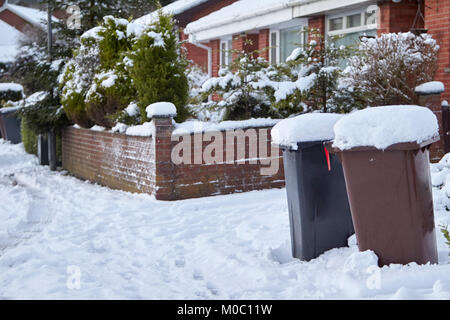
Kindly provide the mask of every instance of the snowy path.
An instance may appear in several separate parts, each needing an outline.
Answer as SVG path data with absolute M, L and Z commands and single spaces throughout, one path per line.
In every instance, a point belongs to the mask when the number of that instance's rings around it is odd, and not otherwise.
M 426 266 L 404 266 L 396 265 L 379 269 L 376 265 L 376 256 L 369 252 L 359 253 L 355 245 L 348 248 L 335 249 L 308 263 L 300 262 L 291 258 L 285 190 L 273 190 L 172 202 L 160 202 L 147 195 L 140 195 L 111 190 L 58 173 L 52 173 L 45 167 L 38 166 L 35 157 L 25 154 L 21 145 L 13 146 L 0 141 L 0 298 L 65 299 L 184 299 L 224 299 L 381 298 L 435 298 L 450 299 L 450 261 L 443 237 L 439 232 L 440 265 Z M 437 224 L 450 224 L 450 213 L 442 209 L 447 198 L 442 191 L 436 189 Z M 75 290 L 67 288 L 68 266 L 78 266 L 81 271 L 81 289 Z M 436 178 L 445 180 L 444 167 L 434 168 Z

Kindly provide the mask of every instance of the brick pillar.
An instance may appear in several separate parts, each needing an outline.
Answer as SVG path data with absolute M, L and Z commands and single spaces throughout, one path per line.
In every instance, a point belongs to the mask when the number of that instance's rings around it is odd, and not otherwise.
M 417 93 L 418 97 L 419 105 L 424 106 L 432 110 L 438 119 L 439 127 L 440 140 L 437 142 L 431 145 L 430 152 L 430 158 L 431 162 L 437 162 L 444 156 L 445 152 L 445 139 L 443 125 L 443 121 L 441 99 L 441 92 L 435 92 L 431 93 Z
M 171 149 L 172 123 L 172 116 L 157 117 L 153 117 L 152 120 L 155 127 L 154 136 L 155 164 L 155 192 L 154 194 L 156 199 L 161 200 L 173 200 L 173 164 L 171 160 Z
M 212 75 L 213 77 L 217 77 L 218 76 L 218 72 L 220 69 L 220 63 L 221 65 L 220 58 L 220 40 L 218 39 L 216 40 L 211 40 L 208 45 L 209 46 L 211 47 L 212 51 Z
M 259 56 L 263 58 L 268 61 L 269 59 L 270 36 L 270 30 L 268 29 L 263 29 L 259 31 L 258 38 L 258 48 L 260 52 Z
M 379 36 L 384 33 L 389 33 L 408 32 L 412 28 L 413 24 L 418 8 L 417 1 L 403 1 L 399 3 L 395 3 L 391 1 L 379 1 L 378 4 L 379 10 L 378 15 L 379 13 L 379 28 L 376 30 Z M 415 28 L 423 28 L 424 26 L 423 21 L 419 18 L 418 22 L 415 26 Z M 424 12 L 424 6 L 421 2 L 421 8 L 423 14 Z
M 325 37 L 326 26 L 325 25 L 325 16 L 323 15 L 319 16 L 308 19 L 308 28 L 315 32 L 309 32 L 308 37 L 308 41 L 315 40 L 320 45 L 316 48 L 320 49 L 320 47 L 321 39 L 318 39 L 317 32 L 318 32 L 321 37 Z
M 425 0 L 425 28 L 428 29 L 428 33 L 436 40 L 440 47 L 438 54 L 438 68 L 434 79 L 443 82 L 447 90 L 443 95 L 443 99 L 450 101 L 450 22 L 450 3 L 448 0 L 444 1 L 440 0 Z
M 242 34 L 240 35 L 233 35 L 232 42 L 232 46 L 233 50 L 235 50 L 243 52 L 251 52 L 258 49 L 258 46 L 259 34 Z M 232 59 L 234 60 L 237 58 L 238 54 L 233 52 Z

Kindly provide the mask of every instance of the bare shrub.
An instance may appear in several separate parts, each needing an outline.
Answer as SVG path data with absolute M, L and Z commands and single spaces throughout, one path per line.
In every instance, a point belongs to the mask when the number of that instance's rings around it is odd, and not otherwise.
M 351 58 L 346 72 L 345 83 L 349 86 L 367 93 L 367 103 L 372 106 L 385 105 L 408 104 L 417 104 L 417 97 L 414 92 L 415 87 L 423 83 L 432 81 L 437 68 L 437 54 L 439 47 L 436 42 L 430 35 L 424 34 L 417 36 L 409 32 L 408 33 L 386 34 L 376 38 L 363 38 L 359 48 L 359 53 Z

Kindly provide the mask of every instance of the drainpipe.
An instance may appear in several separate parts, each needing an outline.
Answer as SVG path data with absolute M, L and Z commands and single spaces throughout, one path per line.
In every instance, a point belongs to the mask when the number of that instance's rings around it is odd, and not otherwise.
M 191 35 L 189 35 L 189 42 L 194 45 L 205 50 L 207 50 L 208 54 L 208 73 L 209 77 L 212 77 L 212 48 L 201 43 L 195 40 L 195 39 L 196 38 Z

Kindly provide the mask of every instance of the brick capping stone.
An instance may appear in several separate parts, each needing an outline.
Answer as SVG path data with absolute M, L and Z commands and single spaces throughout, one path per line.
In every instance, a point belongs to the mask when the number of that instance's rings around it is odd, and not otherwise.
M 71 127 L 66 127 L 63 131 L 62 145 L 63 167 L 77 177 L 116 189 L 133 192 L 153 194 L 158 200 L 175 200 L 274 188 L 281 188 L 285 186 L 282 153 L 278 148 L 273 150 L 276 154 L 271 154 L 270 127 L 250 128 L 258 132 L 257 141 L 246 139 L 239 150 L 232 130 L 215 132 L 218 136 L 222 135 L 223 141 L 227 140 L 227 133 L 233 137 L 233 144 L 223 144 L 223 161 L 207 163 L 201 158 L 195 158 L 204 151 L 212 141 L 195 140 L 199 135 L 194 133 L 172 136 L 173 122 L 171 117 L 158 117 L 152 119 L 155 128 L 153 136 L 133 136 L 117 133 L 96 131 Z M 181 139 L 193 142 L 190 148 L 191 164 L 173 164 L 172 159 L 172 152 Z M 267 168 L 271 158 L 278 162 L 279 169 L 275 175 L 261 175 L 261 168 Z M 268 153 L 266 157 L 262 156 L 258 161 L 250 156 L 252 148 L 256 148 L 254 141 L 259 150 L 267 146 Z

